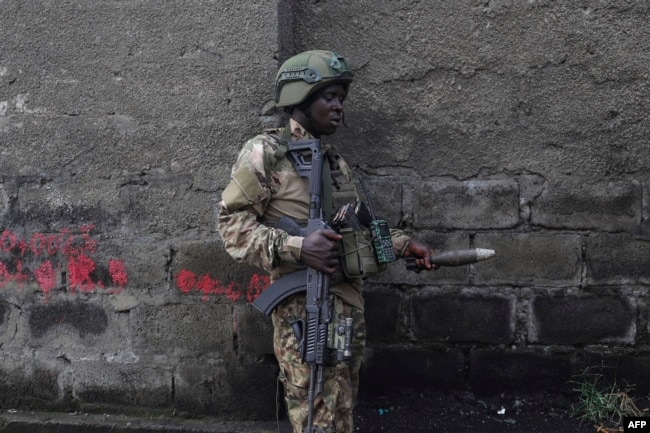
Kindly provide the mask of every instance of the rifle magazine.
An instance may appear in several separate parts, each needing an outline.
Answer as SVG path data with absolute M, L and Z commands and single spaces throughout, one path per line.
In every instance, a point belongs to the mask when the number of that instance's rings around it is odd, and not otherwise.
M 292 273 L 278 280 L 265 289 L 253 302 L 253 306 L 269 317 L 277 305 L 289 297 L 301 292 L 306 291 L 306 270 L 301 270 Z

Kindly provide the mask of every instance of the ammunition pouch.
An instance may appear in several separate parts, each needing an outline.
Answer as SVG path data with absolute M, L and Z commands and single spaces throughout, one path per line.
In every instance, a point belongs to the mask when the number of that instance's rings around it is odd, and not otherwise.
M 340 229 L 339 233 L 342 237 L 339 246 L 341 267 L 345 276 L 349 279 L 364 278 L 378 274 L 386 269 L 386 264 L 382 264 L 378 263 L 374 249 L 371 234 L 368 228 L 359 231 L 355 231 L 350 227 Z

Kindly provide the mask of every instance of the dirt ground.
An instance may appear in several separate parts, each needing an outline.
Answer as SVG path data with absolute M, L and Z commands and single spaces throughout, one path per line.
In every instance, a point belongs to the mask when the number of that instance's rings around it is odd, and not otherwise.
M 538 395 L 520 396 L 503 394 L 497 397 L 481 398 L 467 392 L 442 393 L 398 391 L 391 395 L 377 396 L 367 399 L 361 398 L 355 413 L 355 432 L 362 433 L 389 432 L 394 433 L 512 433 L 597 433 L 599 428 L 591 423 L 582 423 L 572 416 L 572 402 L 567 396 Z M 605 430 L 601 429 L 602 433 L 615 433 L 616 429 Z

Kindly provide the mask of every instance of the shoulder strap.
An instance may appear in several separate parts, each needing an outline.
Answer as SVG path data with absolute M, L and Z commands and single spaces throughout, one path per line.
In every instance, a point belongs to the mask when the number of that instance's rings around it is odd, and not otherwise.
M 288 149 L 288 145 L 291 140 L 291 128 L 288 124 L 283 130 L 282 136 L 279 141 L 279 145 L 274 155 L 277 160 L 284 158 Z

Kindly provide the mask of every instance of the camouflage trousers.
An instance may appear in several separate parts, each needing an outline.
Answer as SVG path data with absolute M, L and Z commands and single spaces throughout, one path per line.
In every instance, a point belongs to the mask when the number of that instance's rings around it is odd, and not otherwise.
M 359 384 L 359 373 L 365 348 L 366 334 L 363 311 L 344 302 L 334 295 L 334 318 L 340 315 L 353 318 L 354 334 L 352 345 L 353 356 L 349 361 L 325 368 L 323 392 L 315 398 L 313 421 L 314 426 L 326 433 L 353 433 L 353 419 L 352 412 L 356 401 Z M 283 383 L 287 412 L 295 433 L 303 433 L 307 424 L 308 404 L 307 397 L 310 379 L 310 366 L 302 362 L 298 343 L 290 323 L 305 316 L 305 295 L 294 295 L 279 305 L 273 312 L 272 317 L 274 328 L 274 351 L 280 366 L 279 380 Z

